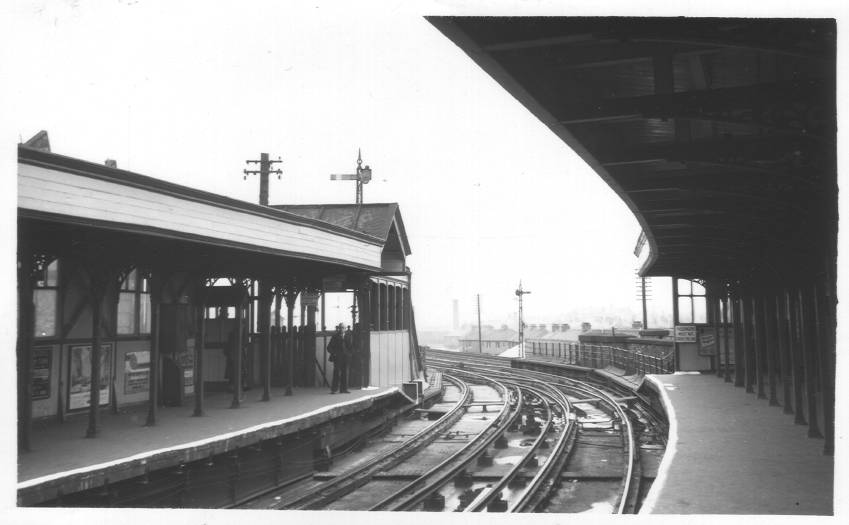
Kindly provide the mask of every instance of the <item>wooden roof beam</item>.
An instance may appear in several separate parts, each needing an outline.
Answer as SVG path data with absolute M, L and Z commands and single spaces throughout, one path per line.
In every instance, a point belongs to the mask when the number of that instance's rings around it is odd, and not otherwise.
M 808 137 L 781 135 L 736 137 L 728 135 L 722 137 L 688 142 L 671 142 L 640 144 L 625 148 L 617 147 L 598 147 L 592 152 L 603 166 L 639 163 L 662 159 L 667 161 L 724 163 L 731 162 L 742 165 L 770 162 L 791 168 L 822 155 L 827 146 Z
M 823 136 L 833 136 L 836 124 L 834 107 L 826 107 L 828 99 L 826 85 L 818 80 L 808 80 L 804 82 L 762 84 L 740 87 L 671 93 L 671 91 L 641 97 L 609 98 L 590 103 L 574 104 L 552 109 L 556 118 L 565 125 L 576 125 L 594 122 L 618 121 L 639 118 L 683 118 L 748 124 Z

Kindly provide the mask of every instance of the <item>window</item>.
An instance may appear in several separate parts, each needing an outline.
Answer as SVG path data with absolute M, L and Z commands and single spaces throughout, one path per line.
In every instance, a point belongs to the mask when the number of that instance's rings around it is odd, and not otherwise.
M 117 333 L 123 335 L 150 334 L 150 319 L 151 307 L 148 276 L 133 268 L 121 284 L 119 293 L 117 319 Z
M 54 260 L 43 268 L 33 288 L 34 316 L 34 337 L 50 337 L 56 335 L 58 295 L 58 278 L 59 264 L 58 260 Z
M 697 282 L 684 279 L 677 279 L 678 313 L 678 323 L 683 324 L 690 324 L 707 323 L 707 316 L 705 290 L 703 286 Z

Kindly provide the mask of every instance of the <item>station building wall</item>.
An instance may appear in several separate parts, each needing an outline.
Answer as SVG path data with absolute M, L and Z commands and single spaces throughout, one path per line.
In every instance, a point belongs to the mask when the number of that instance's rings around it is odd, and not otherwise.
M 409 334 L 408 330 L 395 330 L 391 331 L 372 332 L 370 342 L 370 385 L 381 387 L 393 386 L 412 379 L 411 374 Z

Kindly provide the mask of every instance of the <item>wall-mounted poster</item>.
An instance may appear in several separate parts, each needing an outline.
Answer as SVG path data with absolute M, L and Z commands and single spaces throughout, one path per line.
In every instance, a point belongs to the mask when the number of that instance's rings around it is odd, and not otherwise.
M 189 395 L 194 392 L 194 370 L 190 368 L 183 370 L 183 378 L 184 394 Z
M 676 343 L 697 343 L 697 331 L 695 325 L 676 325 L 674 331 L 674 339 Z
M 140 393 L 149 391 L 150 372 L 150 352 L 147 350 L 143 351 L 126 352 L 125 356 L 124 379 L 124 394 L 130 394 Z
M 699 355 L 708 356 L 712 356 L 716 354 L 717 345 L 716 342 L 716 328 L 712 327 L 701 327 L 699 330 L 699 346 L 698 351 Z
M 90 404 L 91 372 L 91 344 L 87 345 L 75 345 L 69 347 L 68 409 L 71 410 L 87 408 Z M 107 405 L 110 401 L 109 397 L 112 366 L 112 343 L 101 343 L 100 395 L 100 405 Z
M 34 347 L 32 355 L 33 363 L 31 381 L 31 396 L 33 400 L 46 399 L 50 398 L 51 387 L 50 380 L 52 347 Z

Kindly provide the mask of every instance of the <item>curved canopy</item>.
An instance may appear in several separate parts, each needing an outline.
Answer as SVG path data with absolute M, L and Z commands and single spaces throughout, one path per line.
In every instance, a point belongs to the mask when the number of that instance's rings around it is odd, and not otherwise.
M 780 279 L 819 267 L 836 253 L 837 196 L 836 191 L 835 20 L 793 19 L 583 18 L 577 17 L 514 18 L 468 17 L 431 17 L 427 19 L 566 142 L 615 190 L 637 217 L 651 245 L 651 254 L 641 274 L 724 279 Z

